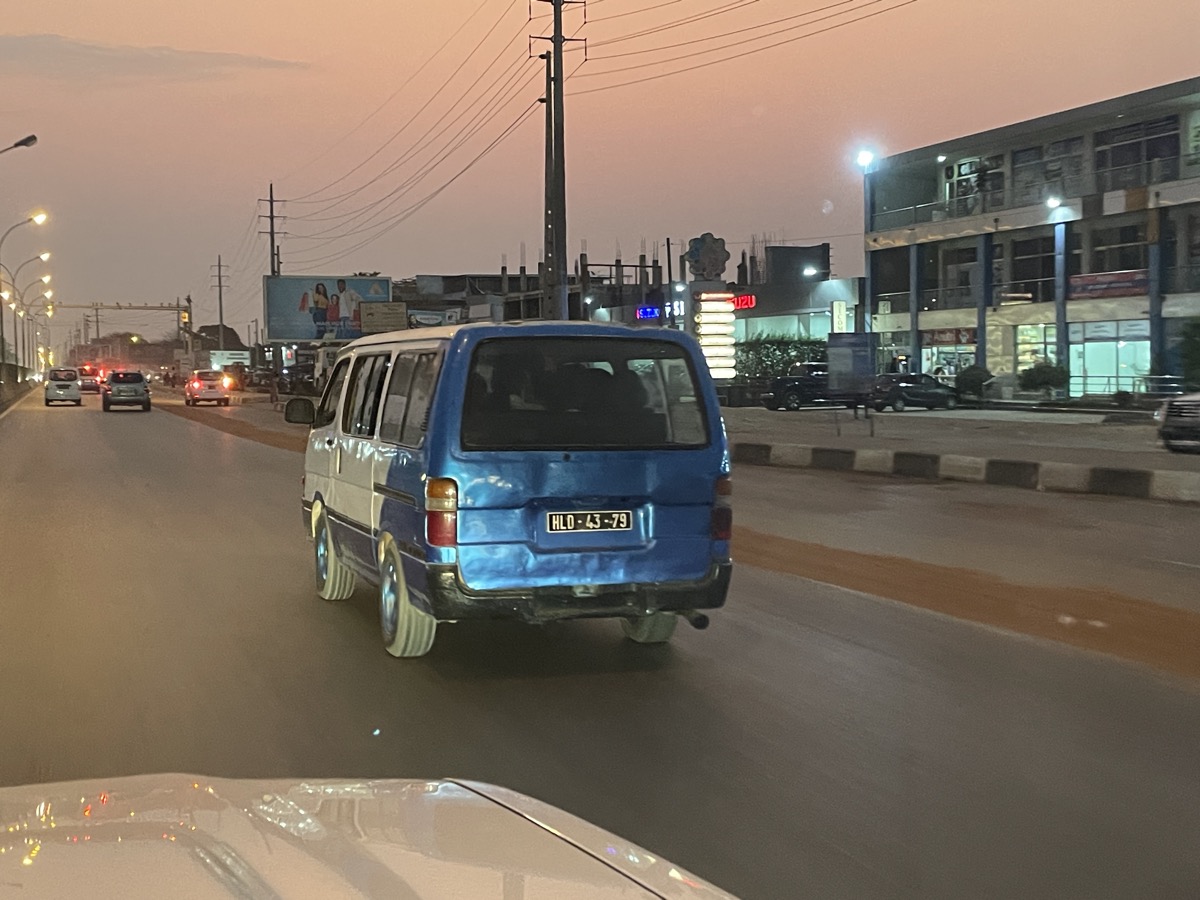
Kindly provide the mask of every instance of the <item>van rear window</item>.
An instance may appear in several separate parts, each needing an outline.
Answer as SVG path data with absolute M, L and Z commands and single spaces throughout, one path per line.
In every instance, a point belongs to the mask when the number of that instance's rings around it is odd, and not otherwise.
M 681 345 L 664 340 L 609 338 L 502 338 L 484 341 L 474 350 L 462 414 L 461 443 L 464 450 L 578 449 L 677 449 L 705 447 L 709 442 L 706 414 L 690 357 Z
M 58 382 L 73 382 L 77 380 L 78 376 L 76 370 L 72 369 L 51 369 L 48 380 Z

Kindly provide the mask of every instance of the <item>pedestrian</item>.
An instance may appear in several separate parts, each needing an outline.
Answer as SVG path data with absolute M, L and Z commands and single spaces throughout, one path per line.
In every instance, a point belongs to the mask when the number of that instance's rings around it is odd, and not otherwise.
M 272 370 L 268 378 L 268 383 L 270 395 L 270 401 L 273 405 L 279 402 L 279 392 L 278 377 L 276 373 Z

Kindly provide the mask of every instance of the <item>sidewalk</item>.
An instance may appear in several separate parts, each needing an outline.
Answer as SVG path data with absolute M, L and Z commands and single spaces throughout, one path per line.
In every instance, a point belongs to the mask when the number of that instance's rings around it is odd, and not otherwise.
M 983 411 L 880 413 L 855 419 L 849 410 L 787 413 L 753 409 L 725 410 L 726 425 L 737 464 L 801 467 L 1004 485 L 1044 491 L 1092 493 L 1181 502 L 1200 502 L 1200 455 L 1173 454 L 1159 447 L 1154 425 L 1106 423 L 1104 414 Z

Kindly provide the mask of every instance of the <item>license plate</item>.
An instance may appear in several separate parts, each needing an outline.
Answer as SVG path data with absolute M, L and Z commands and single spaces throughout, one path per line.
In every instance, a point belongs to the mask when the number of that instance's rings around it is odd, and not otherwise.
M 555 533 L 618 531 L 627 531 L 633 528 L 632 512 L 627 510 L 613 511 L 561 512 L 547 513 L 547 532 Z

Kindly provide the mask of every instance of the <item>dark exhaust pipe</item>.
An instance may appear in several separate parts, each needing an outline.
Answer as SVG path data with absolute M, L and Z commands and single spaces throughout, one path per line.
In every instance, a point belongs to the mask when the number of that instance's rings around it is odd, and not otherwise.
M 689 622 L 688 623 L 698 630 L 704 630 L 709 626 L 710 620 L 708 616 L 696 611 L 692 610 L 690 611 L 682 611 L 678 614 Z

